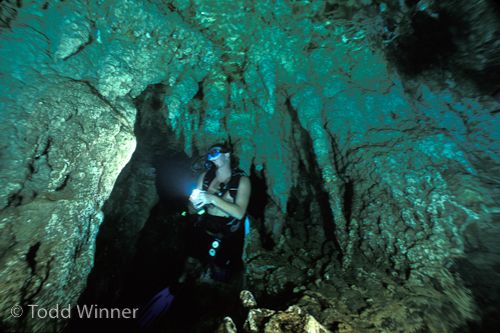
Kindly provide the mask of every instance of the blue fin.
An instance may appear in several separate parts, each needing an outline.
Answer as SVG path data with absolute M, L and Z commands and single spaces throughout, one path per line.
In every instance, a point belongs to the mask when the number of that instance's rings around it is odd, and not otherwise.
M 170 288 L 167 287 L 155 295 L 141 311 L 138 319 L 140 328 L 143 329 L 149 327 L 154 320 L 169 309 L 174 299 L 174 295 L 170 292 Z

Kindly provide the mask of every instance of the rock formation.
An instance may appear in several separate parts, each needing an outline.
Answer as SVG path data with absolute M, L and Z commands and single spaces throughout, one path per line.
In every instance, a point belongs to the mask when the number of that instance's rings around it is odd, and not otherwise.
M 156 192 L 153 161 L 163 154 L 171 158 L 195 159 L 213 142 L 224 140 L 231 142 L 242 169 L 253 176 L 255 203 L 245 254 L 247 287 L 269 308 L 279 303 L 282 310 L 272 310 L 277 321 L 314 317 L 319 331 L 347 332 L 487 330 L 499 324 L 500 258 L 499 189 L 499 103 L 494 97 L 500 86 L 500 10 L 496 3 L 484 0 L 439 3 L 433 0 L 386 2 L 372 0 L 275 2 L 154 0 L 52 1 L 2 1 L 0 15 L 0 140 L 0 329 L 34 332 L 61 331 L 69 322 L 62 318 L 33 319 L 27 311 L 30 303 L 46 308 L 77 303 L 80 296 L 98 302 L 118 302 L 127 288 L 126 279 L 134 273 L 129 264 L 154 247 L 176 252 L 182 244 L 177 209 L 161 210 Z M 163 212 L 162 237 L 150 230 Z M 19 319 L 9 315 L 14 304 L 26 310 Z

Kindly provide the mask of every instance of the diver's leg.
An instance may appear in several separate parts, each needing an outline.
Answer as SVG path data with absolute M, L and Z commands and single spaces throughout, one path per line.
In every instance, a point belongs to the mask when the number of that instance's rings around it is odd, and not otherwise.
M 184 265 L 183 273 L 179 278 L 179 282 L 182 283 L 188 280 L 193 280 L 198 278 L 201 274 L 206 263 L 206 259 L 211 238 L 207 233 L 203 223 L 205 221 L 199 221 L 191 227 L 189 236 L 187 239 L 187 258 Z
M 217 280 L 225 282 L 229 282 L 240 275 L 243 267 L 242 257 L 244 233 L 243 228 L 240 228 L 233 232 L 229 232 L 225 233 L 223 238 L 222 238 L 220 250 L 215 260 L 218 276 Z
M 240 290 L 244 288 L 245 282 L 245 271 L 244 266 L 243 255 L 245 235 L 245 231 L 244 222 L 243 222 L 241 227 L 237 230 L 234 239 L 234 256 L 232 260 L 232 273 L 233 277 L 232 278 L 236 287 L 240 289 Z

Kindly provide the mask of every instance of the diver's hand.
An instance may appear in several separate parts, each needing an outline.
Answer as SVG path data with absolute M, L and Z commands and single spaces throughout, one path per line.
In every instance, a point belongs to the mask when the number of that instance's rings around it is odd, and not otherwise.
M 202 204 L 202 205 L 213 204 L 216 196 L 210 193 L 203 191 L 204 192 L 200 192 L 198 198 Z
M 201 194 L 205 192 L 206 191 L 201 191 L 197 189 L 194 189 L 189 198 L 189 200 L 193 205 L 196 210 L 200 209 L 204 204 L 202 200 L 201 199 Z

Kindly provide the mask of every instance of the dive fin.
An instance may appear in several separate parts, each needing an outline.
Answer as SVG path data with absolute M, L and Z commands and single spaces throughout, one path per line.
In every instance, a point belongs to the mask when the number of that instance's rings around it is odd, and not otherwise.
M 167 287 L 155 295 L 142 310 L 140 315 L 138 319 L 139 323 L 139 327 L 142 329 L 149 327 L 154 320 L 169 309 L 174 299 L 174 295 L 170 292 L 170 288 Z

